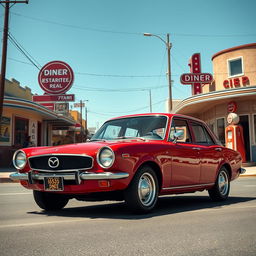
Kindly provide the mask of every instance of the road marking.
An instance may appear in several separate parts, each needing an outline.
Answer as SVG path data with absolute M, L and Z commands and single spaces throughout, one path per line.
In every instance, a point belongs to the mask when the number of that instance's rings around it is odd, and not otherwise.
M 0 196 L 4 196 L 17 195 L 32 195 L 32 193 L 30 192 L 24 192 L 20 193 L 1 193 Z
M 51 221 L 43 222 L 25 223 L 4 225 L 0 225 L 0 229 L 3 228 L 21 227 L 32 226 L 42 225 L 53 224 L 71 223 L 76 222 L 86 221 L 90 221 L 90 219 L 86 218 L 79 218 L 81 219 L 69 220 L 65 220 Z M 98 218 L 97 220 L 99 220 Z

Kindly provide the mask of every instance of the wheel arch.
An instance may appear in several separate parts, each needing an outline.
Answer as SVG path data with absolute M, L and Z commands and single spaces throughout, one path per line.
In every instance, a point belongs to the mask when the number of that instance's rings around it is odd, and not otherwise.
M 222 167 L 226 168 L 227 172 L 228 171 L 229 178 L 231 181 L 232 175 L 232 171 L 231 166 L 227 163 L 225 163 L 221 165 L 220 170 Z
M 160 191 L 162 187 L 163 181 L 163 179 L 161 169 L 158 164 L 153 161 L 148 161 L 143 163 L 138 167 L 136 172 L 141 168 L 144 166 L 149 166 L 153 169 L 156 174 L 158 180 L 159 190 Z

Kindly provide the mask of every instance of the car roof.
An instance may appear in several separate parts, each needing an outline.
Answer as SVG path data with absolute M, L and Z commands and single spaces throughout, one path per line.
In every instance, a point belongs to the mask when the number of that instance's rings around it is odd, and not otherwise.
M 119 119 L 126 118 L 136 117 L 143 116 L 160 116 L 175 117 L 179 117 L 188 119 L 200 122 L 204 122 L 203 123 L 205 122 L 197 118 L 185 115 L 180 114 L 168 113 L 142 113 L 140 114 L 136 114 L 120 116 L 118 117 L 112 118 L 108 120 L 107 121 Z

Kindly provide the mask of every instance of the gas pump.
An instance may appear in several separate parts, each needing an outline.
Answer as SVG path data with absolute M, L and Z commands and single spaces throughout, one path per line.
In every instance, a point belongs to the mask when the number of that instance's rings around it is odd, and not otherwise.
M 227 118 L 227 121 L 229 125 L 225 128 L 225 137 L 226 147 L 237 151 L 241 154 L 242 158 L 242 162 L 246 162 L 246 158 L 244 141 L 243 132 L 243 127 L 237 123 L 239 123 L 239 116 L 235 113 L 230 113 Z

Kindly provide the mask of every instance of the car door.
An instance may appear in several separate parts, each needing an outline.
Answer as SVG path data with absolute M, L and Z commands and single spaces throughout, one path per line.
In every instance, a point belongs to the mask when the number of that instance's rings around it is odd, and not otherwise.
M 192 143 L 192 139 L 190 131 L 186 119 L 178 118 L 173 118 L 171 127 L 170 136 L 170 140 L 174 143 L 170 152 L 172 160 L 171 171 L 171 187 L 195 185 L 199 183 L 200 175 L 200 160 L 198 151 Z M 178 130 L 183 130 L 183 136 L 180 137 L 175 141 L 174 135 Z
M 193 142 L 198 151 L 200 159 L 201 164 L 200 179 L 200 184 L 204 184 L 213 183 L 215 180 L 217 174 L 218 168 L 222 158 L 222 146 L 216 144 L 214 140 L 208 131 L 204 124 L 195 121 L 191 121 L 193 122 L 190 122 L 191 131 L 192 131 Z

